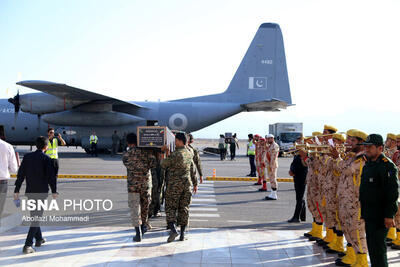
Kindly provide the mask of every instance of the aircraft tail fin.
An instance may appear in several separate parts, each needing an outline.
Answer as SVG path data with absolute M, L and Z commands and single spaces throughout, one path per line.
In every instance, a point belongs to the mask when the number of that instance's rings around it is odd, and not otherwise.
M 286 62 L 282 33 L 278 24 L 270 23 L 264 23 L 259 28 L 246 53 L 230 84 L 224 94 L 233 94 L 229 97 L 232 102 L 236 99 L 243 103 L 250 103 L 258 100 L 277 99 L 290 105 L 292 104 Z

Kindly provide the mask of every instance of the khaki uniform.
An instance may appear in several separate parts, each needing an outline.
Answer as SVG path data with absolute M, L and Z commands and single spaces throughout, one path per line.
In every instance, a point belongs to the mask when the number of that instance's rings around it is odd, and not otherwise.
M 268 177 L 270 180 L 271 188 L 276 189 L 278 189 L 277 179 L 278 161 L 279 149 L 279 145 L 275 142 L 271 143 L 266 150 L 265 156 L 266 158 L 266 162 L 268 163 L 267 167 L 268 173 Z
M 165 205 L 166 219 L 167 223 L 177 223 L 177 225 L 185 226 L 188 225 L 189 215 L 189 206 L 191 202 L 192 192 L 193 186 L 197 186 L 197 180 L 195 176 L 193 157 L 193 154 L 185 147 L 181 148 L 178 148 L 168 157 L 161 162 L 161 167 L 167 171 L 168 171 L 168 182 L 165 197 L 166 204 Z
M 131 214 L 132 224 L 135 228 L 142 224 L 146 225 L 148 220 L 149 206 L 151 199 L 151 193 L 152 181 L 150 169 L 156 167 L 156 157 L 152 151 L 140 149 L 141 148 L 131 148 L 123 154 L 122 160 L 127 169 L 128 204 Z
M 365 164 L 366 159 L 362 151 L 357 154 L 351 153 L 350 152 L 347 158 L 340 162 L 338 167 L 341 172 L 338 188 L 339 217 L 342 224 L 344 234 L 348 242 L 352 244 L 355 252 L 358 253 L 367 253 L 367 246 L 365 230 L 365 223 L 363 219 L 361 219 L 361 207 L 359 199 L 359 190 L 361 179 L 362 170 Z

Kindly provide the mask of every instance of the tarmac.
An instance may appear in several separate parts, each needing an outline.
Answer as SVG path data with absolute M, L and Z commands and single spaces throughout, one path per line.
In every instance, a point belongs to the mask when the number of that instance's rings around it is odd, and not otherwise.
M 248 181 L 206 181 L 200 185 L 198 193 L 194 196 L 190 209 L 190 224 L 187 241 L 182 242 L 178 241 L 167 243 L 168 232 L 165 228 L 165 213 L 160 217 L 152 218 L 150 222 L 153 228 L 145 234 L 144 239 L 139 243 L 132 242 L 133 232 L 130 222 L 127 204 L 126 183 L 125 179 L 59 179 L 59 188 L 60 196 L 74 198 L 103 196 L 113 200 L 118 207 L 111 212 L 98 214 L 88 214 L 94 218 L 92 224 L 44 226 L 42 229 L 47 242 L 33 254 L 23 256 L 22 249 L 28 227 L 22 226 L 4 228 L 3 222 L 16 214 L 12 212 L 12 193 L 14 180 L 10 181 L 6 209 L 10 212 L 3 214 L 2 223 L 3 231 L 0 230 L 0 266 L 95 266 L 334 266 L 335 255 L 327 254 L 315 244 L 302 237 L 304 232 L 309 231 L 311 224 L 311 217 L 309 213 L 306 223 L 289 224 L 285 221 L 291 217 L 295 201 L 294 196 L 293 184 L 289 182 L 279 183 L 278 201 L 271 201 L 262 200 L 268 192 L 258 192 L 259 187 Z M 90 157 L 79 149 L 71 148 L 62 148 L 60 155 L 60 174 L 126 175 L 126 171 L 121 162 L 121 156 L 102 155 L 97 158 Z M 233 161 L 220 161 L 218 157 L 202 155 L 204 175 L 211 176 L 215 168 L 217 176 L 230 177 L 242 177 L 249 173 L 248 159 L 242 156 Z M 291 158 L 280 158 L 278 176 L 286 179 Z M 400 266 L 399 252 L 388 248 L 389 266 Z M 19 148 L 21 156 L 27 152 L 26 148 Z

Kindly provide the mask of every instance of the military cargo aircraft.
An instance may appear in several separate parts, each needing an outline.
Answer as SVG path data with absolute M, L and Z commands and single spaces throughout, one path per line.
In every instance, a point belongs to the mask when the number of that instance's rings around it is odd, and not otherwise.
M 234 76 L 227 89 L 222 93 L 162 102 L 146 102 L 126 101 L 80 89 L 60 83 L 32 80 L 16 82 L 17 84 L 40 91 L 40 93 L 18 94 L 13 98 L 0 100 L 0 135 L 13 145 L 32 145 L 37 136 L 46 135 L 48 127 L 54 127 L 58 133 L 62 134 L 68 146 L 80 146 L 87 150 L 89 149 L 89 136 L 94 130 L 99 138 L 98 149 L 110 149 L 112 145 L 111 136 L 115 129 L 121 138 L 124 133 L 136 131 L 137 126 L 152 125 L 163 125 L 175 130 L 190 132 L 196 131 L 244 111 L 278 111 L 292 105 L 282 33 L 278 24 L 270 23 L 264 23 L 259 28 Z

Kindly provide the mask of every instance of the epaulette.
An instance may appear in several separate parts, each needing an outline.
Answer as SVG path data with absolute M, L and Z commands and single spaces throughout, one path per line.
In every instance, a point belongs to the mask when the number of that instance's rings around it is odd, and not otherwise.
M 356 159 L 357 160 L 362 158 L 364 161 L 367 161 L 366 155 L 365 154 L 361 154 L 357 156 Z
M 382 160 L 384 162 L 388 162 L 388 159 L 385 157 L 383 157 Z

